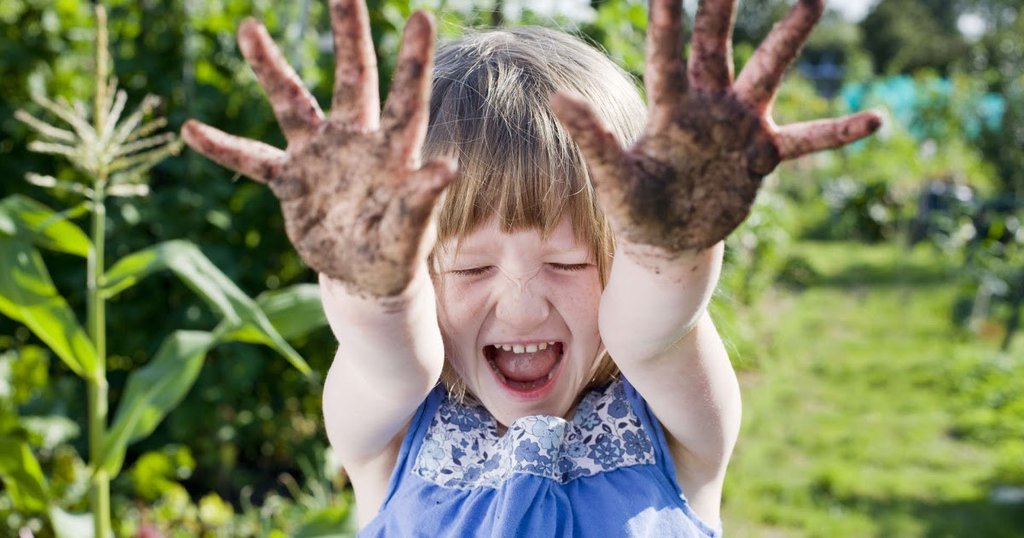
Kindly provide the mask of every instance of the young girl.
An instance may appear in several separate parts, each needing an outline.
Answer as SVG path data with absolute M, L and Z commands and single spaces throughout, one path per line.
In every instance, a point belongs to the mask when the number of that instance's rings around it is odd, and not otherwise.
M 186 142 L 209 157 L 270 186 L 281 201 L 289 237 L 305 261 L 319 272 L 325 309 L 340 346 L 324 387 L 324 416 L 329 439 L 344 463 L 355 490 L 362 536 L 718 536 L 722 485 L 741 419 L 737 381 L 706 307 L 718 278 L 724 237 L 746 217 L 761 179 L 782 160 L 868 136 L 880 123 L 873 113 L 778 128 L 768 115 L 775 89 L 822 10 L 822 1 L 801 0 L 764 42 L 734 83 L 729 41 L 735 0 L 706 0 L 697 9 L 689 63 L 683 61 L 681 0 L 652 0 L 649 24 L 645 107 L 629 77 L 594 49 L 565 34 L 531 27 L 473 34 L 442 48 L 431 80 L 434 33 L 430 17 L 416 12 L 407 25 L 390 95 L 381 114 L 367 12 L 362 0 L 330 0 L 337 64 L 331 115 L 326 118 L 257 22 L 245 21 L 238 42 L 265 88 L 289 144 L 286 151 L 229 135 L 191 120 L 182 128 Z

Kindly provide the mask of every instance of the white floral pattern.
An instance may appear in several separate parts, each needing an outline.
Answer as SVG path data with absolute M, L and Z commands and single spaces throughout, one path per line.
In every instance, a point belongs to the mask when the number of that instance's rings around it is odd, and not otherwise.
M 617 380 L 607 386 L 588 393 L 579 404 L 572 421 L 550 416 L 526 416 L 515 421 L 503 436 L 498 436 L 496 422 L 480 404 L 461 403 L 446 397 L 434 415 L 416 459 L 413 473 L 440 486 L 461 489 L 484 487 L 496 488 L 513 475 L 523 473 L 544 477 L 564 484 L 574 479 L 624 467 L 655 463 L 653 443 L 626 399 L 623 381 Z

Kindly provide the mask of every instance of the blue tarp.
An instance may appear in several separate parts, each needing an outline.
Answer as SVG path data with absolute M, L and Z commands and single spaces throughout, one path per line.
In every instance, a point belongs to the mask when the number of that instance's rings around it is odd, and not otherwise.
M 958 100 L 950 104 L 964 133 L 971 139 L 975 138 L 985 129 L 998 130 L 1001 126 L 1006 104 L 1001 95 L 991 93 L 957 92 L 951 80 L 936 77 L 916 78 L 904 74 L 874 81 L 869 83 L 847 84 L 840 90 L 839 99 L 851 111 L 881 106 L 887 109 L 900 124 L 908 126 L 912 134 L 921 138 L 926 138 L 925 126 L 921 123 L 925 109 L 936 106 L 935 99 Z

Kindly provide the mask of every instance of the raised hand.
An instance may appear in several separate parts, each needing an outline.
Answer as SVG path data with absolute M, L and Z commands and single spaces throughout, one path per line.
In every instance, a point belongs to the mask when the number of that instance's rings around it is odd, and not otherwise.
M 191 147 L 219 163 L 269 186 L 280 201 L 289 239 L 308 266 L 344 284 L 357 294 L 380 298 L 398 295 L 408 286 L 436 239 L 430 219 L 439 195 L 455 177 L 455 163 L 443 159 L 420 165 L 420 153 L 426 130 L 435 33 L 432 19 L 423 12 L 414 13 L 406 25 L 392 88 L 381 117 L 375 57 L 364 0 L 330 0 L 330 15 L 336 55 L 335 84 L 330 115 L 326 117 L 259 22 L 248 18 L 237 31 L 240 48 L 265 89 L 288 146 L 285 151 L 254 140 L 236 137 L 191 119 L 182 128 L 182 137 Z
M 731 44 L 735 0 L 701 0 L 696 14 L 689 65 L 682 57 L 682 0 L 651 0 L 647 40 L 645 79 L 649 108 L 648 124 L 638 142 L 625 149 L 585 102 L 574 96 L 556 94 L 551 101 L 557 115 L 580 146 L 590 166 L 601 203 L 618 237 L 628 243 L 655 247 L 668 255 L 705 248 L 720 242 L 747 217 L 763 177 L 781 161 L 823 149 L 836 148 L 871 134 L 881 125 L 881 118 L 871 111 L 831 120 L 821 120 L 777 127 L 770 117 L 772 102 L 785 71 L 792 62 L 824 9 L 823 0 L 799 0 L 786 18 L 774 27 L 734 83 Z

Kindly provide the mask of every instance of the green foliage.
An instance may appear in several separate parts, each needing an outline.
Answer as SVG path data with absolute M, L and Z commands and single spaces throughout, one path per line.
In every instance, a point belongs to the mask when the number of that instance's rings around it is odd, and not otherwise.
M 981 204 L 972 216 L 972 222 L 968 228 L 970 240 L 964 247 L 965 253 L 963 284 L 967 294 L 960 298 L 971 302 L 969 313 L 958 318 L 961 323 L 982 331 L 993 321 L 1002 327 L 1002 349 L 1009 349 L 1015 334 L 1019 330 L 1024 309 L 1024 228 L 1022 224 L 1024 209 L 1016 207 L 1003 207 Z
M 1020 360 L 1014 360 L 1008 353 L 995 354 L 983 361 L 961 361 L 951 366 L 950 385 L 957 395 L 956 434 L 983 443 L 995 446 L 1002 443 L 1024 439 L 1024 377 Z M 1017 485 L 1024 485 L 1022 480 Z
M 32 345 L 13 347 L 10 339 L 0 337 L 0 397 L 0 438 L 5 439 L 0 448 L 0 475 L 4 486 L 0 491 L 0 534 L 13 535 L 22 527 L 38 531 L 44 530 L 44 521 L 60 517 L 63 513 L 57 513 L 57 502 L 69 506 L 74 504 L 84 491 L 86 473 L 82 462 L 68 442 L 78 436 L 79 426 L 62 415 L 47 414 L 46 410 L 35 408 L 27 414 L 19 412 L 34 401 L 45 391 L 50 380 L 48 376 L 49 355 L 45 349 Z
M 68 220 L 68 213 L 56 213 L 40 203 L 24 196 L 14 195 L 0 201 L 0 234 L 9 237 L 22 237 L 44 249 L 86 257 L 92 247 L 92 243 L 81 229 Z
M 0 270 L 9 277 L 0 281 L 0 311 L 12 319 L 23 323 L 55 352 L 73 372 L 84 379 L 95 375 L 97 360 L 95 349 L 92 342 L 64 299 L 57 291 L 38 251 L 21 236 L 0 236 Z
M 128 474 L 131 479 L 135 492 L 140 498 L 150 502 L 155 501 L 166 494 L 171 490 L 180 488 L 178 482 L 188 479 L 195 469 L 196 464 L 188 448 L 176 445 L 168 445 L 157 451 L 147 452 L 137 459 Z
M 104 297 L 111 298 L 156 271 L 168 268 L 224 317 L 224 329 L 231 331 L 236 338 L 243 337 L 248 342 L 266 343 L 286 358 L 303 374 L 311 373 L 308 365 L 277 331 L 255 301 L 247 296 L 203 255 L 195 245 L 184 241 L 172 241 L 154 246 L 128 256 L 114 264 L 105 275 L 103 293 Z
M 29 513 L 45 511 L 49 501 L 49 489 L 41 468 L 28 443 L 15 441 L 9 438 L 7 442 L 0 446 L 0 476 L 2 476 L 6 492 L 12 500 L 15 509 L 21 511 Z
M 73 181 L 31 174 L 27 178 L 37 185 L 57 188 L 88 200 L 85 206 L 92 217 L 92 240 L 60 214 L 15 194 L 0 201 L 0 259 L 4 273 L 11 276 L 0 285 L 0 311 L 25 325 L 87 383 L 90 469 L 90 508 L 94 536 L 106 536 L 110 531 L 109 478 L 119 473 L 129 444 L 150 435 L 167 413 L 178 404 L 193 385 L 209 348 L 218 343 L 241 339 L 268 344 L 306 375 L 311 371 L 298 353 L 278 334 L 262 310 L 193 245 L 184 241 L 170 241 L 128 256 L 105 273 L 106 197 L 148 195 L 145 173 L 180 147 L 173 134 L 152 134 L 166 123 L 161 119 L 144 121 L 157 102 L 147 96 L 136 112 L 121 120 L 128 96 L 107 78 L 107 15 L 101 5 L 96 10 L 96 95 L 91 119 L 85 105 L 35 95 L 35 101 L 71 127 L 72 132 L 47 123 L 21 110 L 16 116 L 44 139 L 28 145 L 32 151 L 65 157 L 84 177 Z M 178 331 L 169 337 L 151 362 L 129 375 L 115 420 L 107 431 L 107 373 L 105 301 L 159 269 L 170 268 L 225 318 L 215 332 Z M 42 471 L 27 441 L 6 444 L 0 452 L 0 466 L 13 506 L 31 512 L 46 512 L 58 537 L 81 525 L 81 517 L 65 513 L 49 495 Z M 80 326 L 70 306 L 51 281 L 47 267 L 33 244 L 87 257 L 88 333 Z M 220 521 L 218 505 L 212 501 L 201 503 L 201 520 Z
M 848 177 L 842 177 L 826 184 L 822 194 L 830 210 L 830 217 L 821 223 L 820 228 L 809 231 L 808 236 L 817 239 L 853 239 L 870 242 L 895 239 L 900 225 L 900 202 L 888 183 L 883 182 L 871 183 L 858 182 Z
M 954 436 L 963 412 L 992 408 L 991 423 L 1007 423 L 1008 439 L 1019 439 L 1020 410 L 1012 405 L 992 407 L 995 402 L 1019 400 L 1020 386 L 1020 345 L 997 366 L 986 366 L 997 351 L 993 345 L 966 338 L 964 333 L 950 329 L 946 313 L 956 294 L 958 263 L 925 246 L 908 251 L 900 245 L 845 242 L 815 243 L 803 241 L 791 245 L 791 254 L 809 264 L 818 276 L 813 284 L 795 290 L 773 289 L 739 315 L 740 325 L 752 333 L 758 368 L 740 373 L 744 397 L 744 425 L 726 481 L 722 516 L 732 534 L 839 537 L 1017 536 L 1024 521 L 1019 505 L 1000 505 L 991 498 L 993 484 L 1015 484 L 1000 473 L 1013 468 L 1013 448 L 971 437 Z M 988 387 L 969 388 L 980 375 L 964 376 L 979 369 L 987 372 Z
M 921 0 L 881 0 L 861 23 L 864 34 L 872 37 L 863 44 L 872 56 L 876 72 L 885 74 L 904 73 L 923 68 L 932 68 L 946 72 L 955 59 L 966 51 L 966 46 L 961 36 L 942 28 L 944 21 L 937 21 L 933 13 Z
M 238 509 L 215 493 L 204 494 L 195 503 L 186 489 L 179 483 L 191 477 L 196 463 L 187 449 L 180 446 L 168 446 L 141 456 L 129 472 L 135 495 L 149 501 L 148 505 L 127 506 L 117 519 L 121 522 L 119 532 L 123 535 L 137 535 L 143 528 L 170 537 L 219 536 L 252 537 L 352 537 L 355 533 L 351 494 L 339 492 L 345 482 L 330 480 L 326 476 L 340 476 L 337 468 L 326 460 L 322 452 L 318 453 L 319 467 L 302 458 L 298 461 L 306 480 L 301 486 L 289 473 L 279 476 L 279 484 L 288 494 L 271 493 L 265 496 L 258 507 L 252 503 L 250 487 L 242 491 Z
M 126 385 L 117 414 L 104 440 L 103 457 L 96 464 L 114 476 L 120 471 L 127 445 L 149 435 L 168 412 L 178 404 L 191 387 L 199 373 L 207 351 L 217 341 L 214 334 L 194 331 L 179 331 L 169 336 L 155 356 L 147 365 L 131 374 Z

